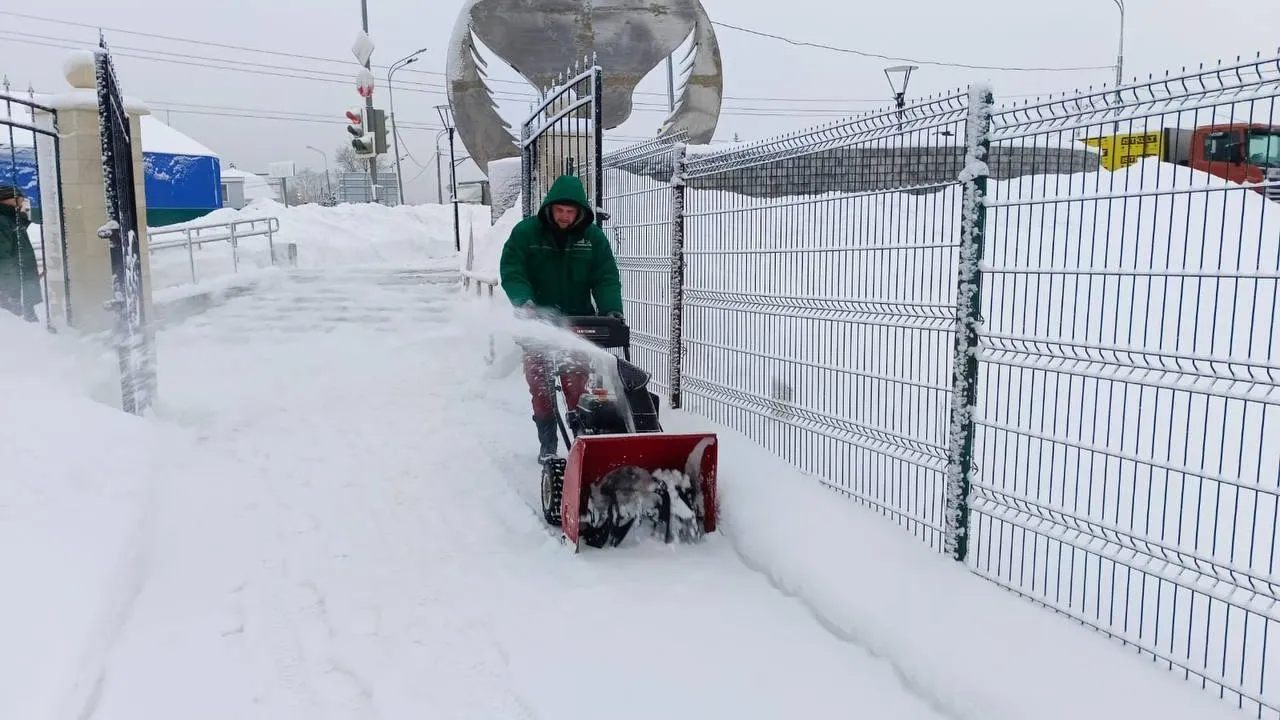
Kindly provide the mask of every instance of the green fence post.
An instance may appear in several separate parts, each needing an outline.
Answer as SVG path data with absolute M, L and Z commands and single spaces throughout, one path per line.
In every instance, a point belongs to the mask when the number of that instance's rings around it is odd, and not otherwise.
M 980 266 L 983 257 L 986 216 L 986 200 L 989 169 L 988 165 L 993 98 L 991 91 L 986 85 L 970 86 L 965 145 L 965 165 L 959 177 L 963 196 L 957 284 L 956 332 L 952 370 L 952 393 L 949 422 L 945 549 L 956 561 L 965 562 L 969 551 L 970 508 L 978 376 L 979 372 L 978 354 L 982 283 Z
M 672 197 L 671 224 L 670 317 L 669 340 L 669 381 L 670 385 L 669 406 L 674 409 L 680 409 L 682 405 L 683 316 L 683 297 L 685 266 L 684 244 L 685 240 L 685 183 L 683 177 L 686 158 L 686 146 L 682 143 L 672 146 L 672 174 L 670 182 Z

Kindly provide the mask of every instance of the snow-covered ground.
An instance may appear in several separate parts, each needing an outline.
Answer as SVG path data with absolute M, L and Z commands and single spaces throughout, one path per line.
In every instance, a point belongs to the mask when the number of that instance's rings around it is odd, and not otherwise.
M 92 401 L 113 388 L 102 364 L 67 338 L 0 316 L 0 337 L 9 351 L 0 356 L 0 434 L 0 562 L 7 570 L 0 606 L 0 712 L 2 718 L 489 718 L 777 718 L 836 713 L 875 718 L 1039 719 L 1235 717 L 1227 705 L 1104 638 L 999 590 L 932 552 L 890 522 L 832 493 L 734 432 L 682 413 L 664 413 L 670 430 L 714 428 L 721 436 L 723 532 L 694 547 L 655 545 L 569 555 L 539 517 L 534 437 L 523 380 L 480 363 L 495 329 L 504 354 L 511 313 L 459 294 L 450 234 L 442 234 L 388 268 L 367 261 L 264 275 L 258 289 L 158 334 L 159 400 L 153 418 L 130 418 Z M 335 216 L 326 248 L 360 232 Z

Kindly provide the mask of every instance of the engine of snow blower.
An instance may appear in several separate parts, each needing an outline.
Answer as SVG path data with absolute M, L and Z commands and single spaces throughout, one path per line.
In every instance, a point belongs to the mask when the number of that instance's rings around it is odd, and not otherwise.
M 574 407 L 566 407 L 567 427 L 557 402 L 557 423 L 569 449 L 568 459 L 555 458 L 544 463 L 542 474 L 542 510 L 547 523 L 561 527 L 565 540 L 577 548 L 580 541 L 592 547 L 617 546 L 637 527 L 647 527 L 667 542 L 695 540 L 716 528 L 716 489 L 717 443 L 715 434 L 666 434 L 659 423 L 659 397 L 648 390 L 649 373 L 630 362 L 630 330 L 624 322 L 609 317 L 562 317 L 559 323 L 601 348 L 623 350 L 623 358 L 614 358 L 615 368 L 599 368 L 599 360 L 593 360 L 592 380 Z M 605 379 L 613 370 L 618 381 L 613 389 Z M 554 374 L 548 381 L 562 398 L 563 390 L 555 381 Z

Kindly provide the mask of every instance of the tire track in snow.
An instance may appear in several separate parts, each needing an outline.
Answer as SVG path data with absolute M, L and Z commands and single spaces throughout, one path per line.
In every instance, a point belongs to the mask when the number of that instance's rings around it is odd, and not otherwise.
M 151 479 L 143 487 L 137 523 L 122 550 L 112 584 L 95 631 L 88 640 L 75 676 L 67 692 L 65 703 L 67 707 L 60 713 L 59 717 L 74 717 L 78 720 L 90 720 L 95 715 L 109 679 L 111 656 L 118 642 L 125 632 L 133 613 L 135 605 L 146 583 L 149 569 L 159 490 Z

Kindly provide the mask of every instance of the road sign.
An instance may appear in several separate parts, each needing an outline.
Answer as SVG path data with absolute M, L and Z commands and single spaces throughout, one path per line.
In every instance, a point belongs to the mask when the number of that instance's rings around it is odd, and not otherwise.
M 362 30 L 358 34 L 352 48 L 353 54 L 360 64 L 363 66 L 368 64 L 375 46 L 367 33 Z

